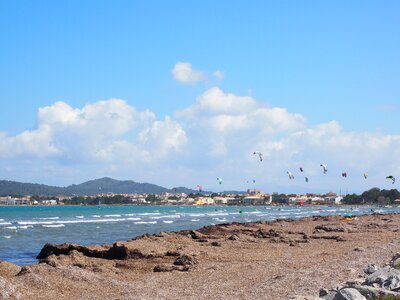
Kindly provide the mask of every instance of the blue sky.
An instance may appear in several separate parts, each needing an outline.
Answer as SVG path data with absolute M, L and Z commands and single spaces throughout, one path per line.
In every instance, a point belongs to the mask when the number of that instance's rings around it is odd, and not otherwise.
M 400 2 L 396 1 L 242 1 L 204 1 L 198 2 L 166 1 L 1 1 L 0 6 L 0 58 L 1 104 L 0 132 L 9 138 L 0 143 L 0 176 L 9 179 L 55 184 L 69 184 L 103 175 L 125 179 L 149 181 L 169 186 L 178 185 L 192 186 L 200 181 L 213 188 L 215 176 L 234 177 L 226 182 L 226 188 L 246 188 L 242 177 L 259 176 L 261 188 L 289 190 L 298 188 L 284 179 L 273 182 L 252 166 L 241 175 L 229 160 L 248 162 L 244 152 L 235 152 L 235 137 L 242 135 L 249 144 L 264 140 L 272 143 L 293 141 L 293 134 L 333 121 L 341 128 L 337 136 L 360 136 L 359 149 L 364 149 L 380 138 L 379 146 L 370 147 L 371 154 L 364 157 L 373 172 L 385 174 L 398 172 L 389 162 L 399 150 L 392 150 L 398 146 L 400 101 L 400 31 Z M 118 98 L 138 112 L 150 111 L 154 116 L 137 125 L 128 126 L 115 136 L 109 135 L 108 140 L 129 141 L 136 151 L 149 155 L 150 135 L 158 142 L 162 139 L 154 133 L 158 124 L 183 128 L 181 144 L 168 146 L 163 160 L 152 166 L 131 162 L 130 167 L 139 173 L 122 170 L 119 165 L 129 165 L 127 161 L 118 163 L 110 157 L 101 162 L 89 159 L 94 153 L 79 157 L 61 141 L 65 136 L 74 141 L 88 138 L 72 132 L 70 127 L 52 128 L 44 143 L 43 130 L 40 140 L 28 139 L 32 144 L 49 143 L 55 148 L 48 153 L 44 149 L 31 150 L 24 137 L 16 138 L 23 132 L 36 132 L 46 121 L 38 115 L 41 108 L 52 107 L 59 100 L 76 110 L 113 98 Z M 222 95 L 249 96 L 258 103 L 253 107 L 285 108 L 289 118 L 295 118 L 290 114 L 299 114 L 304 118 L 296 126 L 262 134 L 255 140 L 246 140 L 249 131 L 215 134 L 201 117 L 211 112 L 193 107 L 210 90 L 219 95 L 215 87 L 222 91 Z M 276 173 L 309 160 L 315 146 L 296 143 L 298 152 L 279 158 L 271 153 L 270 159 L 277 162 Z M 178 62 L 190 63 L 191 70 L 201 72 L 201 79 L 190 82 L 182 82 L 173 77 L 171 72 Z M 336 153 L 325 153 L 320 160 L 338 156 L 332 163 L 335 168 L 353 168 L 339 159 L 355 160 L 345 152 L 347 148 L 338 146 Z M 211 156 L 190 148 L 200 136 L 205 144 L 218 143 L 220 150 L 210 150 Z M 315 189 L 336 189 L 335 177 L 316 184 Z M 178 113 L 191 108 L 197 115 L 189 118 Z M 168 179 L 178 168 L 183 176 L 175 181 Z M 252 129 L 262 131 L 262 117 Z M 352 186 L 360 190 L 368 187 L 355 181 Z M 54 173 L 50 170 L 65 168 L 72 172 Z M 257 145 L 268 152 L 272 145 Z M 385 186 L 385 181 L 377 178 L 376 185 Z M 47 176 L 43 176 L 43 165 L 48 166 Z M 223 75 L 218 78 L 212 74 L 218 70 Z M 382 153 L 380 157 L 372 154 L 373 150 Z M 161 167 L 165 173 L 161 176 L 158 171 Z M 13 147 L 20 149 L 11 155 Z M 143 145 L 136 145 L 138 137 Z M 167 140 L 170 132 L 162 136 Z

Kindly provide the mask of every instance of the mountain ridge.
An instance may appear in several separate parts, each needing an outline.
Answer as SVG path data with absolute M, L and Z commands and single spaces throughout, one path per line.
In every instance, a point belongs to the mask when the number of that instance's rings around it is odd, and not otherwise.
M 157 194 L 166 192 L 185 193 L 196 193 L 197 191 L 185 187 L 181 187 L 169 189 L 155 184 L 147 183 L 139 183 L 132 180 L 119 180 L 108 177 L 104 177 L 91 180 L 78 184 L 74 184 L 64 187 L 54 186 L 35 183 L 29 183 L 5 180 L 0 180 L 0 195 L 25 195 L 56 196 L 62 196 L 60 195 L 71 196 L 94 195 L 102 193 L 114 193 L 119 194 L 140 193 Z

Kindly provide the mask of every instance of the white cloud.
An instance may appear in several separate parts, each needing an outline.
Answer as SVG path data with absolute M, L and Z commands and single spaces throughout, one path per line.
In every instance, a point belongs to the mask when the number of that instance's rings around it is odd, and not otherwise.
M 204 72 L 197 70 L 193 69 L 191 63 L 185 62 L 177 62 L 172 70 L 172 74 L 174 79 L 179 82 L 182 83 L 187 84 L 194 83 L 205 80 L 206 78 Z
M 140 112 L 121 99 L 112 99 L 105 101 L 101 101 L 87 105 L 82 108 L 73 108 L 66 103 L 60 102 L 38 109 L 38 125 L 36 129 L 25 131 L 14 137 L 9 137 L 4 133 L 0 133 L 0 156 L 4 158 L 21 157 L 29 156 L 39 158 L 46 158 L 55 157 L 61 160 L 86 163 L 91 162 L 138 162 L 145 158 L 148 154 L 147 144 L 157 147 L 166 156 L 174 151 L 179 151 L 186 141 L 185 132 L 179 127 L 177 123 L 167 118 L 164 122 L 156 120 L 155 114 L 147 110 Z M 133 134 L 137 138 L 126 139 L 126 134 Z M 148 143 L 141 143 L 145 138 Z M 135 134 L 135 131 L 140 131 L 140 134 Z
M 173 117 L 158 118 L 149 110 L 139 111 L 123 100 L 113 99 L 92 103 L 76 109 L 63 101 L 38 109 L 37 124 L 35 129 L 24 131 L 12 137 L 0 131 L 0 157 L 8 159 L 0 163 L 1 176 L 25 176 L 33 178 L 51 179 L 66 176 L 75 182 L 101 176 L 108 176 L 153 182 L 169 186 L 202 184 L 205 189 L 215 187 L 215 177 L 223 177 L 225 189 L 245 189 L 247 180 L 255 178 L 258 186 L 272 192 L 276 190 L 287 191 L 296 186 L 310 191 L 331 189 L 337 191 L 345 182 L 350 187 L 362 190 L 376 185 L 391 188 L 385 180 L 385 176 L 400 174 L 400 135 L 390 135 L 379 132 L 348 132 L 335 120 L 312 126 L 308 124 L 305 116 L 280 107 L 271 107 L 250 96 L 242 96 L 226 92 L 217 87 L 212 87 L 203 92 L 192 105 L 175 113 Z M 308 185 L 301 181 L 301 174 L 296 172 L 301 164 L 310 177 Z M 326 175 L 321 176 L 320 163 L 326 163 L 330 169 Z M 286 170 L 291 170 L 296 176 L 296 181 L 287 181 Z M 254 151 L 262 151 L 264 158 L 262 164 L 253 154 Z M 350 176 L 344 182 L 340 175 L 341 170 L 346 170 Z M 371 174 L 366 182 L 362 177 L 363 171 Z

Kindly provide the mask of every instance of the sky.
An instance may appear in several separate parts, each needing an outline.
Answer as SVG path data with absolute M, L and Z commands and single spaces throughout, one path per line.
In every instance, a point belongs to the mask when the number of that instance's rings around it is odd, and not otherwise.
M 0 1 L 0 179 L 64 186 L 106 176 L 119 179 L 153 183 L 169 187 L 183 186 L 218 191 L 257 188 L 270 192 L 359 192 L 375 186 L 386 189 L 396 187 L 385 176 L 400 176 L 400 38 L 399 1 L 144 1 Z M 263 153 L 263 162 L 259 161 L 254 152 Z M 321 164 L 328 165 L 328 172 L 323 174 Z M 294 173 L 295 180 L 289 180 L 287 171 Z M 341 178 L 342 172 L 348 172 L 348 178 Z M 216 177 L 224 179 L 220 185 Z

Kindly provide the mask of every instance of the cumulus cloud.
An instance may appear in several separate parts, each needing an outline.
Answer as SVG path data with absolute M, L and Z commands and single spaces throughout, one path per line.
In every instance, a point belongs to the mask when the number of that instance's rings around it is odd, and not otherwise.
M 345 183 L 360 190 L 377 185 L 384 186 L 387 174 L 400 174 L 400 135 L 391 135 L 378 132 L 350 132 L 333 119 L 310 127 L 305 116 L 282 107 L 272 107 L 250 96 L 243 96 L 227 92 L 218 87 L 211 87 L 198 96 L 192 105 L 176 112 L 172 117 L 168 116 L 159 119 L 149 110 L 139 111 L 122 99 L 112 99 L 88 104 L 80 108 L 73 107 L 63 101 L 38 109 L 36 128 L 12 136 L 0 131 L 0 158 L 7 158 L 0 165 L 3 174 L 26 174 L 33 178 L 50 178 L 68 176 L 75 178 L 85 175 L 85 179 L 101 176 L 112 176 L 153 182 L 169 186 L 182 185 L 193 187 L 201 183 L 205 189 L 221 188 L 215 182 L 215 177 L 223 177 L 225 189 L 246 189 L 248 180 L 255 178 L 258 186 L 269 191 L 287 191 L 298 186 L 311 192 L 319 189 L 337 191 Z M 301 179 L 302 174 L 295 172 L 301 164 L 311 181 L 306 185 Z M 320 163 L 328 164 L 329 170 L 326 175 L 321 176 Z M 296 181 L 287 181 L 286 170 L 292 171 L 296 177 Z M 253 155 L 254 151 L 262 151 L 264 159 L 262 163 Z M 340 171 L 347 171 L 349 176 L 344 182 L 340 175 Z M 364 171 L 370 174 L 367 181 L 362 178 Z
M 185 62 L 177 62 L 172 70 L 172 74 L 174 79 L 179 82 L 185 84 L 195 83 L 206 79 L 206 77 L 203 71 L 201 71 L 193 69 L 191 63 Z
M 220 70 L 216 70 L 210 74 L 204 71 L 194 69 L 191 63 L 187 62 L 177 62 L 174 66 L 171 72 L 174 79 L 178 82 L 184 84 L 193 84 L 199 82 L 204 82 L 210 84 L 210 82 L 217 82 L 217 83 L 222 81 L 224 77 L 224 73 Z
M 37 128 L 23 132 L 14 137 L 9 137 L 4 133 L 0 133 L 0 156 L 6 158 L 30 156 L 40 158 L 46 158 L 55 157 L 69 161 L 82 162 L 90 162 L 139 161 L 147 156 L 148 151 L 147 144 L 162 150 L 163 155 L 167 155 L 172 151 L 179 151 L 186 141 L 184 130 L 168 118 L 164 121 L 158 121 L 153 112 L 147 110 L 140 112 L 121 99 L 111 99 L 86 105 L 82 108 L 74 108 L 64 102 L 57 102 L 51 105 L 39 109 L 37 119 Z M 132 133 L 136 138 L 125 138 Z

